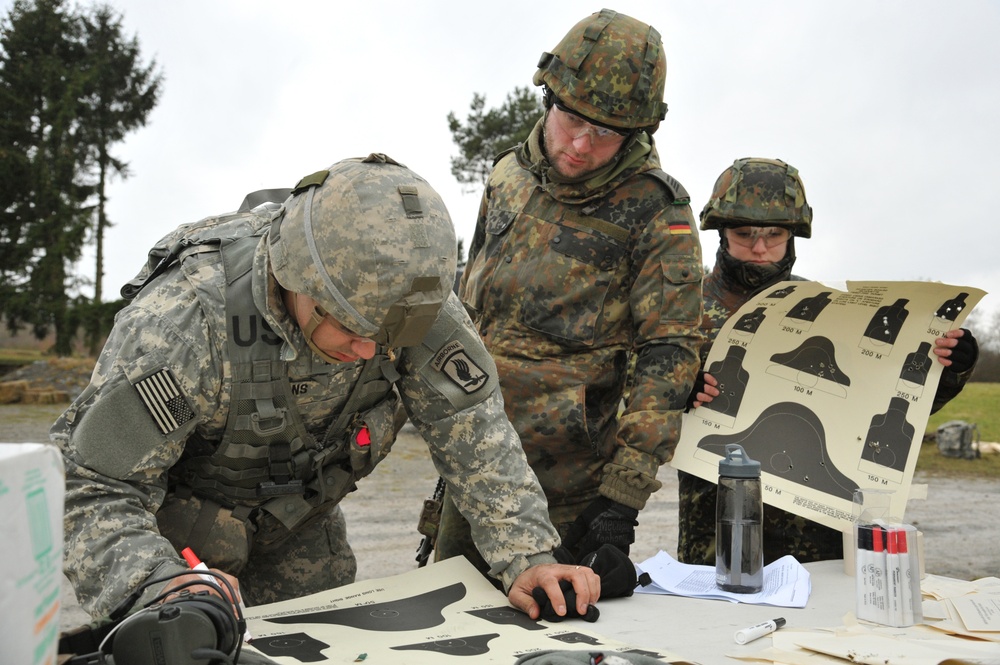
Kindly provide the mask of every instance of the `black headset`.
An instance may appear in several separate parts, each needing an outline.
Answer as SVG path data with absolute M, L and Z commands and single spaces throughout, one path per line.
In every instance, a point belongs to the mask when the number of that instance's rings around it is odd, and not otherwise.
M 241 610 L 223 598 L 207 592 L 190 593 L 187 587 L 213 583 L 202 581 L 188 582 L 156 597 L 134 614 L 126 616 L 146 588 L 191 573 L 186 571 L 143 583 L 113 609 L 109 616 L 111 622 L 99 637 L 100 643 L 97 651 L 70 660 L 66 665 L 145 665 L 150 662 L 169 665 L 236 665 L 242 646 L 246 623 Z M 199 571 L 203 575 L 212 575 L 220 580 L 232 597 L 236 597 L 235 590 L 222 575 L 213 571 Z M 222 586 L 215 585 L 219 593 L 223 593 Z

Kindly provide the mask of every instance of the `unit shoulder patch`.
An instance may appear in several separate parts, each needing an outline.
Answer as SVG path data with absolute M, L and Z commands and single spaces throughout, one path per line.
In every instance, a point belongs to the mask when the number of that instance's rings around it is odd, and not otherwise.
M 468 394 L 475 392 L 487 383 L 489 376 L 482 368 L 477 365 L 465 351 L 460 341 L 451 341 L 436 353 L 431 364 L 434 369 L 441 372 Z

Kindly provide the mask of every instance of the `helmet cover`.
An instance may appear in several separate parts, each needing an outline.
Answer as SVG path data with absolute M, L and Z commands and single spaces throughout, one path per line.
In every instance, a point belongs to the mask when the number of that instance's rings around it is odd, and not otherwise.
M 665 116 L 668 107 L 663 101 L 666 76 L 666 60 L 659 33 L 652 26 L 606 8 L 577 23 L 563 38 L 552 51 L 543 53 L 533 78 L 534 86 L 545 86 L 566 106 L 579 115 L 610 127 L 625 129 L 645 128 L 651 133 Z
M 456 235 L 443 199 L 424 179 L 384 154 L 374 153 L 367 157 L 344 160 L 299 181 L 272 224 L 269 240 L 271 266 L 275 278 L 284 289 L 309 296 L 351 332 L 392 347 L 419 345 L 452 289 L 457 260 Z
M 807 238 L 811 236 L 812 211 L 807 201 L 803 183 L 796 168 L 778 159 L 745 158 L 737 160 L 720 175 L 715 183 L 710 199 L 701 212 L 701 230 L 719 229 L 738 226 L 782 226 L 790 229 L 793 235 Z

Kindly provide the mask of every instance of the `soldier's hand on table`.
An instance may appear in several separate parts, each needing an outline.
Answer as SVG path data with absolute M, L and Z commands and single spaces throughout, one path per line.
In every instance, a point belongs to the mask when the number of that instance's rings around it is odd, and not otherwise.
M 210 570 L 223 576 L 232 587 L 237 597 L 233 598 L 225 583 L 214 576 L 205 574 L 205 577 L 213 578 L 214 584 L 209 583 L 201 574 L 193 572 L 189 574 L 173 578 L 163 587 L 160 594 L 166 594 L 188 583 L 197 583 L 186 587 L 182 590 L 192 593 L 207 591 L 214 595 L 222 597 L 234 605 L 238 604 L 240 599 L 238 578 L 215 568 L 211 568 Z
M 555 614 L 560 617 L 565 617 L 568 612 L 566 599 L 559 581 L 566 581 L 570 583 L 575 594 L 575 604 L 573 608 L 579 616 L 586 616 L 588 609 L 600 599 L 600 578 L 590 567 L 577 565 L 543 564 L 529 568 L 516 578 L 508 593 L 508 599 L 511 605 L 525 612 L 531 619 L 537 619 L 541 616 L 542 608 L 533 596 L 533 591 L 538 587 L 545 593 Z

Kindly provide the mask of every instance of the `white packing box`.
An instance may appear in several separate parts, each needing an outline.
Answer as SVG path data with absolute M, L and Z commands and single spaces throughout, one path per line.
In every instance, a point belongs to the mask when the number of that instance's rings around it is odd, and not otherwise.
M 63 578 L 63 516 L 65 489 L 64 467 L 60 451 L 52 445 L 33 443 L 0 443 L 0 560 L 3 564 L 0 574 L 0 663 L 23 665 L 52 665 L 56 664 L 60 627 L 61 586 Z

